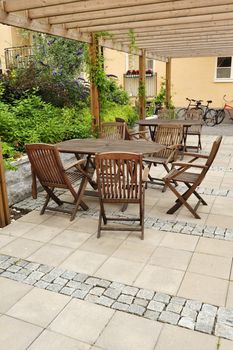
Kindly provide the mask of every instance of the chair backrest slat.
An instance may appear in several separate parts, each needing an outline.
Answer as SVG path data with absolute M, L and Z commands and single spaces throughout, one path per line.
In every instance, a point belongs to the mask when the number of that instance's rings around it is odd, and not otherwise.
M 33 170 L 40 181 L 42 185 L 51 186 L 62 186 L 66 187 L 67 183 L 66 178 L 61 160 L 56 146 L 45 144 L 30 144 L 26 145 L 26 150 Z
M 106 123 L 102 123 L 100 137 L 105 139 L 112 140 L 116 140 L 125 139 L 125 136 L 126 124 L 121 122 L 110 122 Z
M 111 199 L 112 201 L 121 199 L 130 201 L 131 200 L 140 200 L 142 193 L 140 184 L 142 184 L 142 155 L 133 153 L 122 153 L 114 152 L 116 153 L 105 152 L 107 153 L 96 154 L 96 164 L 97 178 L 99 193 L 102 199 Z
M 162 124 L 164 125 L 159 125 L 156 131 L 155 140 L 154 139 L 155 142 L 166 146 L 170 146 L 177 145 L 182 143 L 183 133 L 183 129 L 182 125 L 172 124 Z M 168 158 L 174 150 L 167 148 L 164 149 L 156 154 L 156 157 L 159 157 Z
M 193 108 L 189 110 L 188 110 L 185 116 L 185 120 L 201 121 L 202 119 L 203 113 L 201 109 L 197 109 Z M 199 133 L 200 131 L 201 133 L 202 125 L 191 125 L 188 129 L 188 133 L 190 132 L 194 133 L 195 132 Z
M 211 149 L 209 156 L 207 160 L 206 165 L 208 168 L 209 169 L 213 162 L 216 156 L 220 146 L 222 140 L 222 136 L 219 136 L 214 142 Z

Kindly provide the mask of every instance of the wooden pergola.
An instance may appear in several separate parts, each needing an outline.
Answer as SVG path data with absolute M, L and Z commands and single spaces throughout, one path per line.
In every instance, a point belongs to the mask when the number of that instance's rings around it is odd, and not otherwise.
M 184 57 L 219 56 L 233 56 L 233 0 L 110 0 L 7 0 L 2 0 L 0 8 L 0 23 L 40 32 L 64 37 L 88 43 L 90 44 L 90 53 L 93 61 L 95 61 L 96 45 L 125 52 L 134 54 L 139 56 L 140 76 L 140 81 L 145 82 L 145 57 L 166 62 L 167 104 L 170 98 L 171 59 Z M 91 102 L 94 125 L 99 126 L 99 116 L 98 93 L 96 87 L 92 84 L 91 90 L 92 104 Z M 132 52 L 130 44 L 129 30 L 133 31 L 138 49 Z M 110 39 L 100 38 L 97 43 L 93 34 L 105 31 L 112 35 Z M 140 97 L 140 117 L 145 118 L 145 100 Z

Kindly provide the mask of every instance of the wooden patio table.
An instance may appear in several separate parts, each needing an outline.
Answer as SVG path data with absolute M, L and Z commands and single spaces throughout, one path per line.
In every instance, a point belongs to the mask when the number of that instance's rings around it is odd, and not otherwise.
M 135 141 L 129 140 L 117 140 L 95 139 L 74 139 L 72 140 L 68 140 L 57 144 L 58 150 L 63 153 L 71 153 L 78 154 L 95 155 L 96 153 L 109 152 L 126 152 L 141 153 L 144 155 L 159 152 L 163 150 L 165 146 L 152 142 L 144 140 L 139 140 Z
M 92 156 L 97 153 L 108 152 L 124 152 L 141 153 L 144 155 L 155 153 L 162 151 L 166 147 L 163 145 L 161 145 L 154 142 L 143 140 L 134 141 L 130 140 L 117 140 L 95 139 L 72 139 L 57 144 L 59 152 L 66 153 L 70 153 L 75 154 L 76 158 L 80 160 L 80 155 L 87 155 L 87 161 L 85 167 L 85 171 L 88 171 L 89 169 L 94 167 Z M 92 196 L 97 194 L 92 191 L 87 191 L 84 193 Z M 90 182 L 90 183 L 93 188 L 93 183 Z
M 154 140 L 156 130 L 157 126 L 167 124 L 183 125 L 183 146 L 184 152 L 186 149 L 186 144 L 187 134 L 188 128 L 194 125 L 199 126 L 197 125 L 202 125 L 202 121 L 194 120 L 186 120 L 168 119 L 170 120 L 163 119 L 159 119 L 153 118 L 155 119 L 145 119 L 137 121 L 136 123 L 141 126 L 148 126 L 149 128 L 151 139 Z

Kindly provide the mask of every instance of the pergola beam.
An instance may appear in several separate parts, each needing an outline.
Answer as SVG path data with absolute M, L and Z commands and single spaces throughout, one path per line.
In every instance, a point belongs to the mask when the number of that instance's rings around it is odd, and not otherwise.
M 190 43 L 200 45 L 204 43 L 205 45 L 218 43 L 227 44 L 233 44 L 233 33 L 230 37 L 223 39 L 218 37 L 208 38 L 203 38 L 199 40 L 195 38 L 189 38 L 184 40 L 182 39 L 177 39 L 173 38 L 164 40 L 162 39 L 153 40 L 151 39 L 140 40 L 139 42 L 135 42 L 142 47 L 143 47 L 144 43 L 146 46 L 147 44 L 156 46 L 166 44 L 185 45 L 189 45 Z
M 88 8 L 85 2 L 81 2 L 77 8 L 70 14 L 64 15 L 59 15 L 55 12 L 53 16 L 49 15 L 45 12 L 43 16 L 39 16 L 34 13 L 37 11 L 29 11 L 28 15 L 31 19 L 40 18 L 48 18 L 51 24 L 69 23 L 70 22 L 104 19 L 116 19 L 116 17 L 134 16 L 137 15 L 139 19 L 146 15 L 149 19 L 179 17 L 184 16 L 188 14 L 189 16 L 196 15 L 206 14 L 206 8 L 203 6 L 204 2 L 197 2 L 194 7 L 193 2 L 181 1 L 177 1 L 172 10 L 169 11 L 170 3 L 157 3 L 134 6 L 129 7 L 127 2 L 120 8 L 113 8 L 116 2 L 106 4 L 104 9 L 98 7 L 98 4 L 92 7 L 96 10 L 91 10 L 91 5 L 93 2 L 89 1 Z M 232 10 L 233 5 L 231 0 L 223 0 L 223 4 L 220 6 L 213 6 L 220 1 L 212 0 L 214 1 L 209 0 L 205 2 L 205 6 L 209 6 L 209 13 L 226 13 Z M 183 6 L 177 6 L 178 4 Z
M 92 32 L 108 31 L 113 34 L 113 38 L 99 38 L 99 44 L 105 47 L 141 56 L 146 47 L 146 57 L 166 61 L 168 57 L 174 57 L 174 55 L 195 56 L 213 54 L 232 54 L 233 40 L 233 0 L 227 0 L 126 0 L 36 0 L 0 0 L 0 23 L 49 34 L 60 36 L 79 41 L 90 43 Z M 128 34 L 128 30 L 134 30 L 136 44 L 140 48 L 132 52 L 129 47 L 131 42 Z
M 205 33 L 207 32 L 201 33 L 182 33 L 182 35 L 177 35 L 177 33 L 166 34 L 162 35 L 152 34 L 148 37 L 148 33 L 144 33 L 143 35 L 137 36 L 135 38 L 137 44 L 141 43 L 140 42 L 140 41 L 151 40 L 149 41 L 159 40 L 163 41 L 175 39 L 179 40 L 196 39 L 196 40 L 201 39 L 199 40 L 205 39 L 207 40 L 211 38 L 222 38 L 220 39 L 231 37 L 233 34 L 233 28 L 232 28 L 227 31 L 228 32 L 223 34 L 222 32 L 211 32 Z M 115 42 L 120 42 L 125 44 L 129 44 L 130 42 L 129 38 L 125 36 L 125 38 L 115 40 L 117 39 L 113 38 Z
M 142 50 L 142 54 L 143 55 L 139 56 L 139 115 L 140 119 L 145 119 L 145 104 L 146 106 L 145 94 L 140 94 L 140 89 L 145 89 L 145 78 L 146 55 L 146 51 L 144 50 Z M 142 90 L 141 92 L 143 92 Z M 142 129 L 141 127 L 140 129 Z
M 79 3 L 85 2 L 84 8 L 88 9 L 89 7 L 92 11 L 93 5 L 94 8 L 105 9 L 108 5 L 111 8 L 117 8 L 125 6 L 125 1 L 123 0 L 113 1 L 112 5 L 108 0 L 99 0 L 98 3 L 94 0 L 41 0 L 9 0 L 5 0 L 5 7 L 7 12 L 13 12 L 17 11 L 37 9 L 39 16 L 46 14 L 50 15 L 67 14 L 74 13 L 79 8 L 80 4 L 83 10 L 82 4 Z M 145 4 L 161 3 L 161 1 L 171 3 L 171 0 L 127 0 L 128 7 Z M 172 2 L 179 1 L 180 0 L 175 0 Z
M 117 18 L 117 20 L 111 21 L 111 19 L 95 20 L 91 21 L 87 21 L 68 23 L 66 25 L 67 28 L 79 28 L 80 31 L 89 32 L 108 31 L 120 29 L 125 29 L 140 28 L 160 26 L 175 25 L 178 20 L 180 24 L 196 23 L 200 25 L 204 22 L 206 26 L 213 21 L 218 21 L 233 20 L 233 10 L 232 12 L 226 13 L 206 14 L 204 15 L 192 16 L 174 17 L 162 19 L 149 19 L 145 17 L 144 19 L 140 19 L 135 16 L 126 16 L 122 18 Z
M 206 7 L 213 6 L 231 5 L 232 4 L 231 0 L 204 0 L 206 1 L 198 0 L 194 1 L 180 0 L 173 1 L 169 0 L 127 0 L 127 2 L 120 0 L 116 1 L 101 0 L 97 1 L 93 0 L 86 1 L 80 0 L 75 1 L 69 0 L 62 0 L 58 1 L 52 0 L 24 0 L 26 1 L 18 0 L 5 0 L 5 8 L 7 12 L 12 12 L 17 11 L 28 10 L 30 18 L 40 18 L 45 17 L 71 15 L 80 13 L 84 14 L 85 13 L 97 11 L 106 17 L 107 11 L 111 10 L 110 17 L 119 16 L 119 11 L 121 11 L 120 15 L 129 12 L 132 14 L 136 14 L 152 12 L 170 12 L 172 7 L 173 11 L 182 10 L 191 10 L 201 8 L 205 9 Z
M 39 32 L 63 37 L 83 42 L 90 43 L 91 39 L 90 33 L 82 33 L 74 29 L 67 29 L 62 26 L 54 25 L 50 25 L 47 23 L 36 20 L 31 20 L 24 16 L 13 14 L 8 14 L 0 9 L 0 23 Z M 130 48 L 126 45 L 114 41 L 110 39 L 100 39 L 99 42 L 100 45 L 111 49 L 129 53 L 131 52 Z M 157 60 L 166 61 L 166 57 L 158 56 L 155 54 L 148 54 L 148 58 L 157 59 Z M 134 50 L 133 54 L 137 55 L 141 55 L 141 50 Z
M 204 32 L 208 32 L 214 30 L 227 30 L 233 26 L 233 20 L 221 20 L 219 21 L 203 22 L 200 27 L 200 23 L 186 23 L 182 24 L 178 23 L 173 24 L 164 26 L 158 26 L 148 27 L 146 26 L 142 28 L 134 28 L 134 33 L 136 37 L 142 33 L 152 34 L 157 33 L 161 34 L 166 33 L 172 32 L 174 33 L 179 31 L 182 32 L 197 31 L 198 33 L 201 29 L 203 33 Z M 115 38 L 121 37 L 123 35 L 128 37 L 128 29 L 117 29 L 115 30 L 111 30 L 110 32 L 113 36 Z
M 124 8 L 124 7 L 119 10 L 111 10 L 88 12 L 66 16 L 54 18 L 55 17 L 49 18 L 49 23 L 54 24 L 61 24 L 66 23 L 67 27 L 76 26 L 80 28 L 85 27 L 91 27 L 108 24 L 123 23 L 137 22 L 142 21 L 159 20 L 163 20 L 174 19 L 179 18 L 179 22 L 183 18 L 189 17 L 189 18 L 193 17 L 206 16 L 206 8 L 196 8 L 187 10 L 187 9 L 178 10 L 162 11 L 155 12 L 152 5 L 148 7 L 150 8 L 147 13 L 143 6 L 139 12 L 136 7 L 128 8 Z M 226 18 L 233 10 L 233 4 L 228 5 L 220 6 L 208 6 L 208 16 L 216 15 L 227 16 L 223 18 Z

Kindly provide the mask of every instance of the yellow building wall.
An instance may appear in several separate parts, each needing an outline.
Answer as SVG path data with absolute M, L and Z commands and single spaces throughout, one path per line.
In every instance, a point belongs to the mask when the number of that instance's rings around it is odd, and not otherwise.
M 105 70 L 106 74 L 113 74 L 117 76 L 119 84 L 123 86 L 123 76 L 126 72 L 126 55 L 124 52 L 120 52 L 118 51 L 105 48 L 104 51 L 104 58 Z
M 221 107 L 223 103 L 223 95 L 226 94 L 229 99 L 233 99 L 233 82 L 215 82 L 216 57 L 205 57 L 203 58 L 194 58 L 172 59 L 171 68 L 172 94 L 172 98 L 175 106 L 178 107 L 187 105 L 186 97 L 204 100 L 213 100 L 212 107 Z
M 0 24 L 0 57 L 2 69 L 4 72 L 5 68 L 5 62 L 4 49 L 12 46 L 12 42 L 11 27 L 4 25 Z
M 6 69 L 5 64 L 5 58 L 4 49 L 6 48 L 15 47 L 19 46 L 30 45 L 30 35 L 26 35 L 22 36 L 19 29 L 17 28 L 12 27 L 0 24 L 0 56 L 2 68 L 3 72 Z

